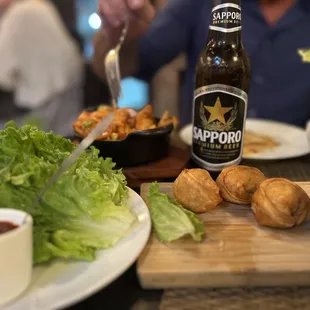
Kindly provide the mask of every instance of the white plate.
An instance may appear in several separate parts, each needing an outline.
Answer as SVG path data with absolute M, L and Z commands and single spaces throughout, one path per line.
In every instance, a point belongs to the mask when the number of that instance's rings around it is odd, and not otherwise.
M 189 146 L 193 145 L 192 144 L 192 128 L 193 128 L 192 124 L 189 124 L 185 126 L 180 130 L 179 135 L 182 141 Z
M 301 128 L 287 124 L 282 123 L 273 121 L 257 119 L 247 119 L 246 124 L 246 128 L 255 132 L 270 136 L 280 143 L 280 146 L 271 150 L 251 155 L 243 156 L 244 159 L 270 160 L 274 160 L 285 159 L 293 158 L 305 155 L 309 153 L 309 145 L 306 131 Z M 191 146 L 192 142 L 192 125 L 190 124 L 182 128 L 180 132 L 180 137 L 185 144 Z
M 93 263 L 83 262 L 71 262 L 57 261 L 47 267 L 38 267 L 34 269 L 32 283 L 28 290 L 17 300 L 0 310 L 52 310 L 67 307 L 93 294 L 106 286 L 112 282 L 129 268 L 135 261 L 145 246 L 150 234 L 151 228 L 151 222 L 148 209 L 141 197 L 129 188 L 129 199 L 128 206 L 138 218 L 140 223 L 132 232 L 129 236 L 119 242 L 114 248 L 101 251 L 97 253 L 97 258 Z
M 264 134 L 270 137 L 281 144 L 277 147 L 260 153 L 244 156 L 244 158 L 249 159 L 262 159 L 273 160 L 294 158 L 305 155 L 309 153 L 309 147 L 306 130 L 295 126 L 283 123 L 273 121 L 256 119 L 248 119 L 246 123 L 246 129 L 254 131 L 260 134 Z

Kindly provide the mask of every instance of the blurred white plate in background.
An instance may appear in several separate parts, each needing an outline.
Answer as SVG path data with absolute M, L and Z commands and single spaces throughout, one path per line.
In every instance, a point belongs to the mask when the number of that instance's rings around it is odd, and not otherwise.
M 244 159 L 271 160 L 288 159 L 303 156 L 309 153 L 309 145 L 307 137 L 307 133 L 304 129 L 288 124 L 268 120 L 256 119 L 247 119 L 246 124 L 246 129 L 251 131 L 271 137 L 280 144 L 278 147 L 258 153 L 245 156 L 243 156 Z M 183 142 L 191 147 L 192 141 L 192 125 L 190 124 L 183 127 L 180 131 L 180 137 Z

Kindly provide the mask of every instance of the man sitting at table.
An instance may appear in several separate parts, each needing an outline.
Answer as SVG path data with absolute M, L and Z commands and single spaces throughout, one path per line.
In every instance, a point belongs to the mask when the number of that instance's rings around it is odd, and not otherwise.
M 248 117 L 266 118 L 303 126 L 310 117 L 310 36 L 304 35 L 310 31 L 310 0 L 242 0 L 243 43 L 252 63 L 252 78 L 249 97 Z M 146 0 L 121 0 L 99 0 L 100 12 L 105 20 L 103 29 L 98 33 L 95 42 L 94 68 L 100 76 L 104 77 L 103 59 L 107 51 L 118 38 L 127 11 L 129 6 L 131 17 L 131 28 L 121 54 L 121 66 L 123 75 L 134 75 L 150 80 L 159 68 L 170 61 L 182 52 L 186 52 L 188 67 L 182 82 L 180 110 L 181 125 L 191 122 L 193 85 L 196 62 L 200 52 L 206 44 L 212 1 L 200 0 L 169 0 L 165 9 L 156 14 L 151 4 Z

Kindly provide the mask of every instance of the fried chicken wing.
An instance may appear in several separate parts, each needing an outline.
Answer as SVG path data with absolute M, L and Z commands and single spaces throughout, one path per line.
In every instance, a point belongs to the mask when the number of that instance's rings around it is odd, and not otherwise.
M 178 121 L 176 117 L 172 116 L 170 116 L 168 111 L 165 111 L 161 119 L 158 124 L 158 127 L 164 127 L 169 125 L 172 124 L 174 125 L 174 128 L 177 128 L 178 124 Z
M 139 130 L 146 130 L 156 128 L 153 109 L 151 105 L 149 104 L 148 103 L 142 110 L 138 112 L 136 119 L 136 129 Z
M 117 140 L 124 139 L 131 133 L 137 131 L 154 129 L 155 128 L 165 126 L 172 123 L 177 123 L 176 118 L 170 117 L 168 112 L 165 113 L 157 126 L 152 106 L 148 103 L 141 111 L 137 112 L 130 108 L 125 108 L 115 109 L 109 106 L 101 106 L 95 111 L 85 111 L 81 113 L 77 121 L 72 124 L 75 131 L 79 136 L 84 137 L 88 135 L 97 125 L 101 121 L 111 112 L 115 110 L 115 116 L 112 122 L 108 127 L 96 140 Z

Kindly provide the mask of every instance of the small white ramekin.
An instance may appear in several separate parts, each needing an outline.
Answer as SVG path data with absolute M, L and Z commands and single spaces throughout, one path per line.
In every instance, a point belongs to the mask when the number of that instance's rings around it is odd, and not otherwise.
M 12 209 L 0 208 L 0 222 L 10 222 L 18 226 L 18 227 L 6 233 L 0 234 L 0 305 L 8 303 L 20 295 L 27 288 L 31 281 L 32 269 L 32 231 L 33 221 L 31 216 L 24 212 Z

